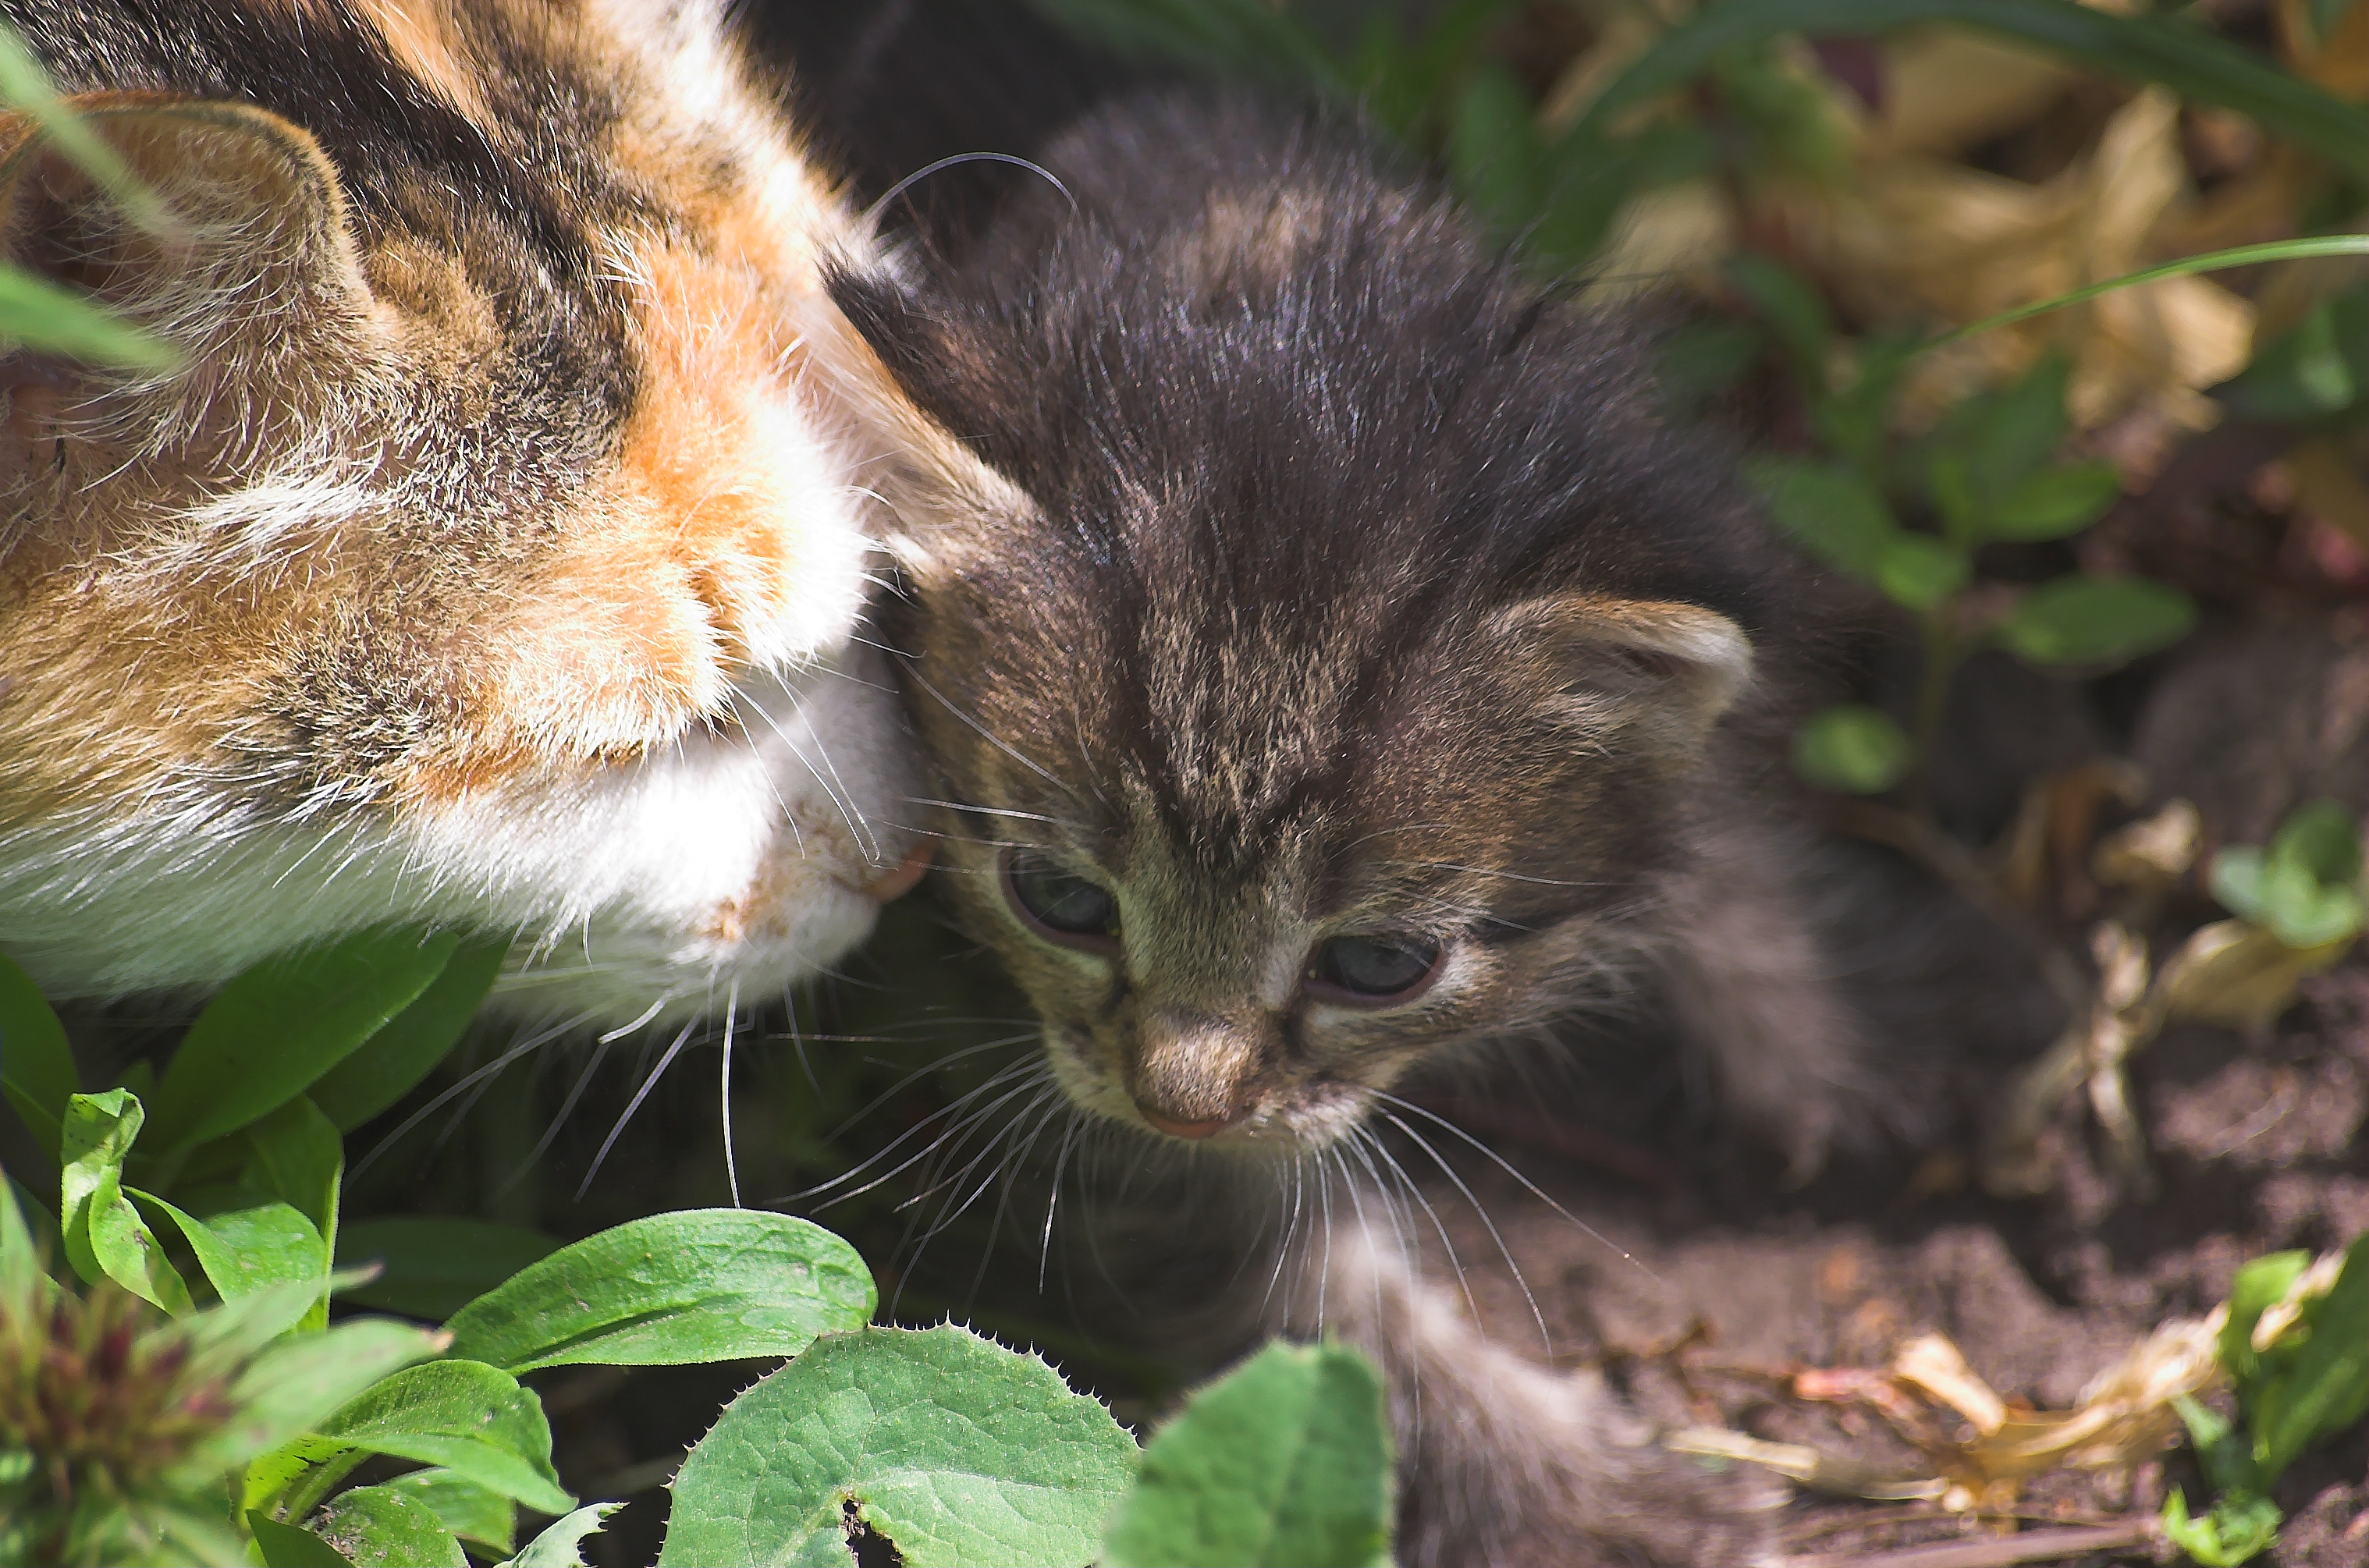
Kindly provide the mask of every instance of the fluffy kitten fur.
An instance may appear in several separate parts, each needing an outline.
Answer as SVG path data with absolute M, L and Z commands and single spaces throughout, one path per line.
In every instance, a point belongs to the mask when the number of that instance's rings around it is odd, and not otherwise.
M 488 929 L 523 938 L 504 991 L 512 1008 L 605 1024 L 724 1004 L 816 972 L 869 932 L 878 895 L 906 883 L 909 750 L 879 662 L 857 637 L 871 563 L 870 465 L 919 428 L 821 292 L 820 258 L 864 253 L 856 218 L 747 75 L 706 0 L 5 0 L 4 14 L 90 123 L 170 204 L 179 226 L 151 235 L 93 189 L 24 115 L 0 116 L 0 254 L 93 292 L 182 350 L 170 373 L 107 372 L 9 352 L 0 372 L 0 945 L 61 998 L 215 984 L 270 950 L 391 920 Z
M 1046 158 L 1067 189 L 1030 198 L 964 260 L 923 280 L 882 268 L 840 274 L 834 294 L 915 400 L 1011 483 L 967 516 L 929 471 L 909 472 L 898 553 L 911 591 L 888 619 L 916 723 L 946 791 L 942 857 L 962 922 L 1002 956 L 1042 1014 L 1049 1069 L 1079 1106 L 1170 1143 L 1282 1166 L 1346 1139 L 1390 1088 L 1444 1061 L 1534 1047 L 1576 1011 L 1665 1006 L 1708 1053 L 1729 1104 L 1807 1166 L 1867 1083 L 1856 1020 L 1837 997 L 1794 885 L 1799 844 L 1773 812 L 1769 735 L 1796 686 L 1815 584 L 1766 537 L 1720 454 L 1660 419 L 1633 337 L 1544 292 L 1424 187 L 1387 177 L 1350 137 L 1164 99 L 1089 120 Z M 1448 1292 L 1379 1257 L 1338 1201 L 1323 1246 L 1332 1306 L 1290 1300 L 1270 1321 L 1306 1330 L 1314 1312 L 1374 1350 L 1390 1371 L 1408 1454 L 1408 1562 L 1742 1562 L 1765 1538 L 1759 1500 L 1656 1450 L 1591 1376 L 1557 1376 L 1480 1341 Z M 1429 977 L 1390 998 L 1345 995 L 1325 956 L 1345 938 L 1439 952 Z M 1045 886 L 1113 905 L 1108 929 L 1047 933 Z

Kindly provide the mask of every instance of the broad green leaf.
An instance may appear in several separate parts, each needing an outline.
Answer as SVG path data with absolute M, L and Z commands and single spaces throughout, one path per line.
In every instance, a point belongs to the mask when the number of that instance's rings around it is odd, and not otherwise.
M 2306 1304 L 2303 1316 L 2310 1334 L 2255 1391 L 2248 1414 L 2256 1463 L 2266 1486 L 2307 1448 L 2350 1427 L 2369 1411 L 2369 1234 L 2353 1242 L 2337 1279 L 2326 1296 Z
M 303 1528 L 276 1520 L 258 1510 L 248 1510 L 246 1518 L 265 1568 L 354 1568 L 354 1562 L 317 1535 Z
M 425 1501 L 393 1486 L 350 1488 L 332 1498 L 313 1516 L 309 1528 L 357 1568 L 469 1568 L 460 1541 Z
M 447 1469 L 433 1468 L 400 1476 L 384 1484 L 426 1506 L 453 1535 L 482 1549 L 486 1553 L 507 1556 L 515 1551 L 516 1506 L 509 1499 L 486 1489 Z
M 304 1091 L 420 995 L 443 969 L 459 942 L 452 933 L 425 937 L 407 931 L 371 931 L 343 938 L 328 945 L 267 960 L 232 980 L 194 1020 L 157 1087 L 151 1137 L 169 1155 L 256 1122 Z
M 249 1179 L 273 1192 L 313 1221 L 317 1236 L 316 1271 L 325 1276 L 330 1271 L 336 1247 L 343 1161 L 342 1139 L 338 1127 L 302 1093 L 245 1129 L 242 1137 L 250 1152 L 247 1172 Z M 328 1296 L 325 1293 L 302 1325 L 309 1331 L 325 1327 L 327 1320 Z
M 2184 1393 L 2173 1395 L 2171 1402 L 2186 1427 L 2201 1468 L 2216 1491 L 2259 1491 L 2260 1477 L 2249 1446 L 2238 1435 L 2234 1423 Z
M 1877 563 L 1876 581 L 1890 599 L 1911 611 L 1925 612 L 1943 603 L 1964 587 L 1972 573 L 1972 563 L 1965 551 L 1923 534 L 1901 533 L 1887 543 Z
M 1360 1356 L 1338 1345 L 1309 1347 L 1272 1345 L 1229 1377 L 1198 1393 L 1145 1448 L 1139 1480 L 1110 1518 L 1102 1561 L 1115 1568 L 1188 1568 L 1231 1564 L 1297 1568 L 1388 1564 L 1392 1462 L 1379 1378 Z
M 438 1353 L 441 1337 L 414 1327 L 382 1319 L 360 1319 L 339 1323 L 320 1334 L 293 1337 L 272 1345 L 246 1367 L 231 1389 L 235 1415 L 168 1473 L 172 1484 L 192 1491 L 302 1434 L 390 1372 Z M 251 1303 L 271 1305 L 276 1299 L 269 1292 L 259 1292 L 221 1310 L 234 1311 Z
M 403 1218 L 366 1221 L 341 1230 L 338 1242 L 338 1261 L 345 1265 L 383 1262 L 382 1275 L 342 1294 L 342 1300 L 440 1322 L 557 1249 L 562 1243 L 542 1232 L 525 1228 L 474 1219 Z
M 319 1295 L 326 1297 L 327 1271 L 321 1237 L 310 1219 L 287 1204 L 269 1200 L 215 1212 L 201 1220 L 161 1198 L 133 1189 L 130 1196 L 164 1212 L 181 1231 L 219 1295 L 226 1301 L 271 1287 L 307 1280 L 316 1282 Z
M 667 1213 L 630 1222 L 563 1248 L 453 1314 L 445 1326 L 454 1337 L 451 1354 L 518 1371 L 573 1364 L 670 1365 L 801 1353 L 819 1333 L 861 1327 L 877 1304 L 870 1272 L 848 1242 L 805 1219 L 746 1210 L 715 1209 Z
M 2354 886 L 2326 886 L 2300 861 L 2245 846 L 2231 846 L 2215 853 L 2207 876 L 2214 897 L 2231 910 L 2271 931 L 2287 948 L 2305 949 L 2338 940 L 2362 930 L 2365 910 L 2362 894 Z
M 2121 662 L 2170 645 L 2185 635 L 2196 621 L 2193 602 L 2177 589 L 2146 579 L 2071 574 L 2029 589 L 1997 629 L 2000 641 L 2019 658 L 2041 666 L 2084 666 Z
M 623 1503 L 601 1503 L 578 1508 L 558 1519 L 537 1535 L 521 1552 L 500 1564 L 498 1568 L 581 1568 L 580 1541 L 601 1529 L 602 1521 L 624 1506 Z
M 1772 520 L 1812 555 L 1864 581 L 1874 581 L 1888 548 L 1902 536 L 1887 503 L 1870 482 L 1851 469 L 1789 459 L 1763 458 L 1747 464 L 1746 474 L 1766 498 Z
M 61 1124 L 69 1097 L 79 1091 L 77 1072 L 63 1026 L 29 975 L 5 956 L 0 954 L 0 1088 L 52 1161 L 59 1158 Z
M 842 1506 L 891 1544 L 910 1568 L 979 1562 L 1082 1565 L 1097 1556 L 1101 1524 L 1135 1471 L 1136 1445 L 1098 1402 L 1071 1391 L 1050 1367 L 950 1325 L 924 1331 L 874 1328 L 820 1338 L 804 1355 L 740 1394 L 686 1459 L 671 1486 L 672 1510 L 661 1568 L 738 1568 L 741 1565 L 843 1560 Z
M 1719 0 L 1663 36 L 1594 100 L 1573 132 L 1600 136 L 1628 110 L 1701 77 L 1721 56 L 1789 34 L 1880 35 L 1935 23 L 1951 23 L 2043 50 L 2120 79 L 2161 83 L 2186 98 L 2231 109 L 2360 177 L 2369 175 L 2369 113 L 2310 85 L 2259 56 L 2177 18 L 2118 16 L 2063 0 Z
M 2273 1544 L 2283 1515 L 2267 1497 L 2249 1493 L 2233 1491 L 2221 1497 L 2207 1515 L 2191 1518 L 2183 1492 L 2175 1486 L 2165 1503 L 2161 1517 L 2165 1537 L 2203 1568 L 2237 1568 Z
M 143 1109 L 137 1096 L 120 1087 L 97 1095 L 74 1094 L 68 1100 L 62 1132 L 61 1217 L 63 1245 L 70 1262 L 88 1283 L 106 1276 L 170 1313 L 187 1313 L 192 1305 L 186 1287 L 121 1186 L 122 1166 L 143 1126 Z
M 2283 1298 L 2313 1260 L 2310 1252 L 2295 1250 L 2265 1254 L 2243 1265 L 2234 1277 L 2226 1305 L 2224 1324 L 2216 1343 L 2216 1358 L 2241 1392 L 2249 1387 L 2259 1368 L 2260 1359 L 2251 1344 L 2251 1335 L 2263 1312 Z
M 1982 532 L 1989 538 L 2006 541 L 2045 541 L 2066 537 L 2090 525 L 2122 496 L 2120 478 L 2112 464 L 2100 463 L 2043 469 L 2028 476 L 2008 492 L 1981 523 Z
M 0 264 L 0 347 L 17 347 L 91 363 L 132 369 L 162 370 L 175 366 L 181 358 L 170 344 L 125 322 L 89 296 L 12 265 Z
M 368 1049 L 353 1051 L 309 1089 L 308 1096 L 341 1132 L 353 1130 L 393 1104 L 429 1074 L 454 1047 L 498 975 L 509 944 L 498 941 L 472 940 L 458 946 L 435 981 L 371 1037 Z
M 475 1360 L 441 1360 L 406 1368 L 386 1377 L 308 1429 L 312 1438 L 442 1467 L 468 1481 L 548 1514 L 565 1514 L 577 1506 L 551 1470 L 549 1428 L 539 1400 L 507 1373 Z
M 1791 749 L 1792 764 L 1799 777 L 1818 787 L 1847 794 L 1877 794 L 1894 786 L 1906 774 L 1912 761 L 1913 746 L 1897 724 L 1881 710 L 1861 704 L 1836 704 L 1810 716 L 1794 733 Z

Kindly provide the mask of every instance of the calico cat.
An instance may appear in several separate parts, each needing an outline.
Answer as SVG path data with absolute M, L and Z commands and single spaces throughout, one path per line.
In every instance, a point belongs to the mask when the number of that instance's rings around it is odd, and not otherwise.
M 173 227 L 152 233 L 96 189 L 25 114 L 0 116 L 0 256 L 94 294 L 180 350 L 171 372 L 109 371 L 7 351 L 0 372 L 0 945 L 56 998 L 212 986 L 269 952 L 386 921 L 476 929 L 521 938 L 501 993 L 511 1011 L 605 1026 L 748 1001 L 824 967 L 868 933 L 878 903 L 919 875 L 901 821 L 914 773 L 888 680 L 860 634 L 878 521 L 867 479 L 911 416 L 821 291 L 821 258 L 865 255 L 866 230 L 727 41 L 715 4 L 628 0 L 6 0 L 0 9 L 86 121 L 172 209 Z
M 1059 186 L 1026 199 L 957 264 L 839 269 L 832 292 L 916 403 L 1006 483 L 987 495 L 963 468 L 903 470 L 895 549 L 908 592 L 886 616 L 917 727 L 939 778 L 945 890 L 966 929 L 1001 956 L 1040 1014 L 1048 1069 L 1076 1105 L 1172 1154 L 1293 1171 L 1342 1147 L 1417 1073 L 1539 1050 L 1573 1014 L 1670 1014 L 1709 1056 L 1728 1105 L 1808 1168 L 1840 1128 L 1877 1126 L 1884 1100 L 1860 1020 L 1838 994 L 1799 887 L 1804 835 L 1786 825 L 1776 737 L 1817 658 L 1820 583 L 1766 535 L 1720 451 L 1658 415 L 1638 335 L 1559 302 L 1420 181 L 1394 177 L 1349 132 L 1166 97 L 1093 117 L 1044 157 Z M 1346 1333 L 1385 1365 L 1406 1456 L 1404 1562 L 1736 1563 L 1766 1545 L 1764 1497 L 1658 1450 L 1593 1376 L 1554 1374 L 1480 1339 L 1448 1292 L 1383 1257 L 1344 1198 L 1315 1229 L 1330 1304 L 1282 1291 L 1267 1326 Z M 1260 1267 L 1235 1276 L 1250 1310 L 1276 1276 Z

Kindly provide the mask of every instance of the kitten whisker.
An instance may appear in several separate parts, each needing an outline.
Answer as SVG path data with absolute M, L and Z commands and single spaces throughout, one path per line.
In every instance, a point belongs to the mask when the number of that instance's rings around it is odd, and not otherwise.
M 1478 1150 L 1551 1210 L 1659 1285 L 1666 1284 L 1652 1269 L 1552 1198 L 1496 1151 L 1451 1121 L 1413 1102 L 1379 1091 L 1373 1092 L 1377 1100 L 1426 1119 Z
M 574 1016 L 559 1024 L 533 1033 L 498 1056 L 495 1060 L 471 1072 L 413 1113 L 380 1140 L 348 1173 L 347 1182 L 356 1181 L 397 1141 L 420 1122 L 478 1084 L 486 1082 L 523 1056 L 585 1024 L 590 1014 Z
M 576 1199 L 580 1202 L 613 1147 L 657 1082 L 691 1038 L 700 1021 L 695 1017 L 686 1023 L 664 1051 L 656 1066 L 640 1083 L 605 1138 L 576 1194 Z
M 1436 1211 L 1404 1168 L 1369 1129 L 1360 1128 L 1356 1131 L 1367 1138 L 1373 1150 L 1390 1170 L 1403 1191 L 1425 1213 L 1440 1240 L 1473 1322 L 1482 1322 L 1481 1314 L 1455 1246 Z
M 742 1207 L 737 1166 L 731 1099 L 731 1068 L 739 988 L 737 978 L 730 986 L 724 1028 L 719 1077 L 720 1116 L 724 1153 L 731 1206 L 738 1210 Z
M 1526 1299 L 1541 1337 L 1542 1349 L 1551 1361 L 1554 1355 L 1551 1333 L 1539 1307 L 1518 1264 L 1492 1217 L 1462 1178 L 1436 1149 L 1394 1114 L 1385 1113 L 1385 1118 L 1423 1150 L 1466 1200 L 1489 1234 Z
M 916 669 L 910 672 L 912 680 L 954 716 L 992 745 L 1067 796 L 1076 799 L 1075 793 L 1054 773 L 1027 757 L 1010 743 L 994 734 L 978 720 L 958 706 Z

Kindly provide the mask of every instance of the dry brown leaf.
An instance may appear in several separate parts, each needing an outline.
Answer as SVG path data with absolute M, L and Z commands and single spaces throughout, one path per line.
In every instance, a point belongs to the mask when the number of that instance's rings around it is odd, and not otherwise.
M 2009 1420 L 2005 1401 L 1974 1372 L 1952 1341 L 1940 1333 L 1928 1333 L 1908 1341 L 1895 1352 L 1890 1369 L 1893 1378 L 1958 1413 L 1985 1438 L 1999 1433 Z
M 2289 948 L 2270 932 L 2249 921 L 2233 919 L 2208 924 L 2193 933 L 2164 967 L 2157 988 L 2166 1015 L 2249 1031 L 2267 1026 L 2293 1001 L 2300 980 L 2332 967 L 2353 944 L 2351 935 L 2307 950 Z
M 2097 845 L 2091 858 L 2092 875 L 2104 886 L 2157 893 L 2178 882 L 2192 868 L 2201 846 L 2203 828 L 2199 808 L 2187 799 L 2175 799 L 2149 817 L 2129 824 L 2103 837 Z

